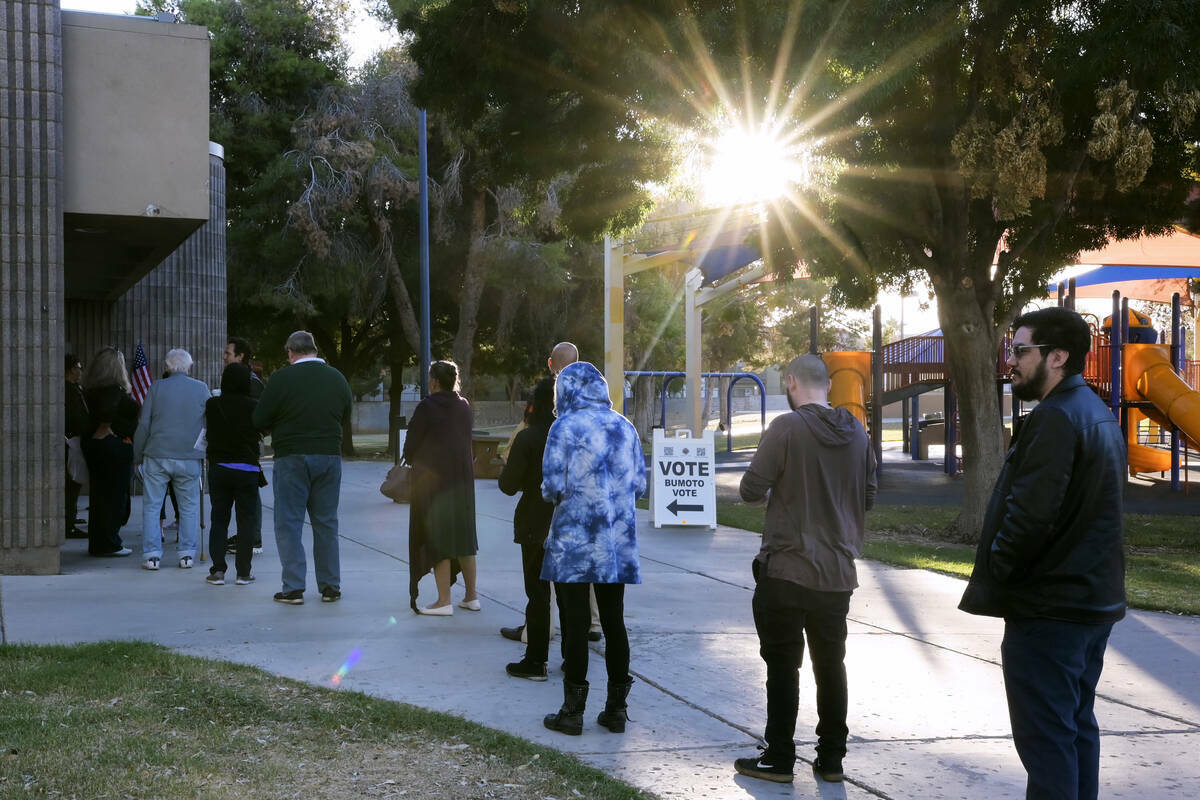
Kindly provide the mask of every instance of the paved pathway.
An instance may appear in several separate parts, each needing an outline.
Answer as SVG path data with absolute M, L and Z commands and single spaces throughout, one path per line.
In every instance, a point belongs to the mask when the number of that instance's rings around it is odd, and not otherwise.
M 518 623 L 523 601 L 518 547 L 510 541 L 514 500 L 501 495 L 492 481 L 477 483 L 482 613 L 457 612 L 453 618 L 416 617 L 407 607 L 407 507 L 392 504 L 376 492 L 386 465 L 360 462 L 346 464 L 341 510 L 343 602 L 319 604 L 311 575 L 306 605 L 294 607 L 271 602 L 279 574 L 267 515 L 267 553 L 255 561 L 259 582 L 249 587 L 204 585 L 206 569 L 142 571 L 136 559 L 88 559 L 81 540 L 66 543 L 61 576 L 0 578 L 0 613 L 7 642 L 71 642 L 134 638 L 155 641 L 187 653 L 256 665 L 282 675 L 325 685 L 353 650 L 362 655 L 341 686 L 456 714 L 579 755 L 583 760 L 663 797 L 744 798 L 1021 798 L 1024 777 L 1010 742 L 998 656 L 1001 623 L 955 611 L 963 583 L 952 578 L 864 562 L 852 606 L 847 661 L 851 690 L 851 738 L 845 785 L 821 784 L 800 766 L 794 786 L 769 784 L 735 775 L 731 760 L 752 753 L 764 722 L 764 676 L 750 614 L 750 565 L 758 537 L 738 530 L 641 529 L 644 583 L 626 593 L 636 683 L 630 699 L 633 722 L 624 736 L 610 734 L 593 723 L 603 695 L 603 670 L 594 656 L 591 673 L 596 692 L 582 738 L 546 732 L 539 720 L 561 702 L 561 674 L 553 658 L 549 683 L 508 679 L 502 665 L 520 657 L 520 647 L 499 637 L 498 627 Z M 1097 707 L 1104 734 L 1102 772 L 1104 798 L 1196 798 L 1200 793 L 1200 619 L 1137 611 L 1115 628 Z M 798 740 L 801 756 L 812 758 L 813 689 L 808 669 L 803 674 Z M 137 550 L 140 533 L 132 526 L 126 541 Z M 432 578 L 425 579 L 423 601 L 432 599 Z

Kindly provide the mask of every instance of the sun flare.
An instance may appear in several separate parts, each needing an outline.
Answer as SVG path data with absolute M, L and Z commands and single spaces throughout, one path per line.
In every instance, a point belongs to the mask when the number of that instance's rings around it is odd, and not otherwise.
M 711 206 L 725 206 L 746 203 L 766 202 L 778 199 L 807 181 L 806 153 L 802 147 L 784 140 L 772 132 L 765 130 L 749 130 L 735 126 L 727 129 L 708 146 L 708 164 L 703 177 L 701 189 L 704 202 Z

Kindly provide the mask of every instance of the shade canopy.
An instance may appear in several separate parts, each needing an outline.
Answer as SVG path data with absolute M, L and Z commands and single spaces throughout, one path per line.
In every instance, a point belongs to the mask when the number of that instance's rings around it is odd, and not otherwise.
M 1178 230 L 1164 236 L 1114 241 L 1103 249 L 1083 252 L 1079 256 L 1077 265 L 1062 271 L 1048 288 L 1049 297 L 1057 297 L 1059 283 L 1075 278 L 1077 298 L 1109 298 L 1114 290 L 1131 299 L 1165 303 L 1170 303 L 1173 294 L 1178 293 L 1184 305 L 1193 305 L 1187 281 L 1200 278 L 1200 237 Z

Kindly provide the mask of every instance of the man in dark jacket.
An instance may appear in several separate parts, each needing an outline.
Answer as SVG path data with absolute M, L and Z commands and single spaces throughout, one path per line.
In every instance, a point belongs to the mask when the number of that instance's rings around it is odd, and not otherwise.
M 1026 798 L 1097 798 L 1100 736 L 1092 706 L 1110 630 L 1125 614 L 1122 501 L 1126 472 L 1126 446 L 1117 420 L 1080 376 L 1091 341 L 1088 326 L 1076 312 L 1062 308 L 1046 308 L 1017 317 L 1009 361 L 1014 396 L 1039 403 L 1025 419 L 998 478 L 986 515 L 973 573 L 959 608 L 970 613 L 1005 618 L 1001 655 L 1015 748 L 1028 774 Z
M 828 402 L 829 372 L 817 355 L 802 355 L 786 367 L 787 397 L 793 412 L 773 420 L 739 486 L 742 500 L 753 503 L 768 498 L 761 550 L 752 564 L 756 585 L 752 608 L 762 656 L 767 668 L 767 700 L 766 749 L 759 757 L 736 759 L 734 768 L 743 775 L 779 782 L 791 782 L 796 756 L 794 738 L 798 706 L 799 671 L 807 635 L 817 692 L 817 756 L 812 769 L 826 781 L 841 781 L 847 737 L 847 681 L 844 662 L 849 602 L 857 581 L 854 559 L 860 555 L 866 511 L 873 505 L 876 488 L 876 462 L 864 426 L 846 409 L 832 409 Z

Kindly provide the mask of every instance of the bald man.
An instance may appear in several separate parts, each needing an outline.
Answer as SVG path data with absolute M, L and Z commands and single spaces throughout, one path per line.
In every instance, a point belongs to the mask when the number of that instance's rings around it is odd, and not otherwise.
M 553 348 L 547 363 L 552 374 L 556 376 L 567 366 L 579 360 L 579 352 L 577 347 L 572 343 L 563 341 L 557 344 Z

